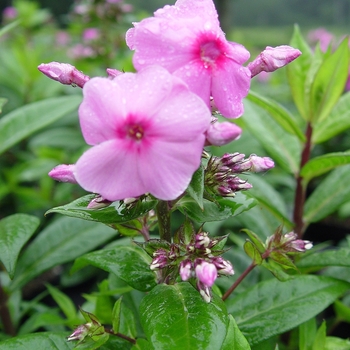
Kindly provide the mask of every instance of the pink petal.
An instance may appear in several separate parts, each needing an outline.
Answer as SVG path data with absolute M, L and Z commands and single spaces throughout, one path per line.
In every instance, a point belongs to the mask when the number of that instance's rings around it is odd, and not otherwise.
M 212 80 L 212 94 L 215 103 L 221 113 L 228 118 L 239 118 L 243 113 L 243 104 L 242 99 L 248 94 L 250 85 L 250 73 L 249 69 L 238 64 L 231 60 L 226 59 L 223 65 L 215 73 Z

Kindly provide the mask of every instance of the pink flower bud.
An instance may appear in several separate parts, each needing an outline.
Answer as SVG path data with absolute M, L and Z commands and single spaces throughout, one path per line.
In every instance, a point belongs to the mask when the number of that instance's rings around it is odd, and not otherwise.
M 228 261 L 219 256 L 212 259 L 212 263 L 216 266 L 218 274 L 229 275 L 233 275 L 234 273 L 233 267 L 232 264 Z
M 185 260 L 180 263 L 180 268 L 179 272 L 180 276 L 183 281 L 187 281 L 192 275 L 192 265 L 190 261 L 189 260 Z
M 250 158 L 249 158 L 252 163 L 252 167 L 250 169 L 251 172 L 261 172 L 266 171 L 274 167 L 274 162 L 271 158 L 267 157 L 259 157 L 255 155 L 251 155 Z
M 97 196 L 97 197 L 91 200 L 87 207 L 87 209 L 99 209 L 104 208 L 110 205 L 112 202 L 106 199 L 101 196 Z
M 151 270 L 160 269 L 161 269 L 167 266 L 168 260 L 167 255 L 167 251 L 166 251 L 163 249 L 158 249 L 157 251 L 153 253 L 154 259 L 153 259 L 151 264 L 150 267 Z
M 87 41 L 91 41 L 96 40 L 100 37 L 100 32 L 98 28 L 86 28 L 83 33 L 82 38 L 83 36 L 83 40 Z
M 74 85 L 78 86 L 82 88 L 85 84 L 90 78 L 79 71 L 73 66 L 69 64 L 56 62 L 52 62 L 47 64 L 42 64 L 38 66 L 39 71 L 40 71 L 48 77 L 65 85 Z
M 84 324 L 77 327 L 71 335 L 67 337 L 68 342 L 69 341 L 76 340 L 82 340 L 86 337 L 88 333 L 90 328 L 92 327 L 92 323 L 86 323 L 88 324 Z
M 57 181 L 70 183 L 77 184 L 77 182 L 74 175 L 75 168 L 75 164 L 65 165 L 67 164 L 61 164 L 52 169 L 48 174 L 50 177 Z
M 123 72 L 116 69 L 108 68 L 107 67 L 106 71 L 108 75 L 109 78 L 113 78 L 119 75 L 123 74 Z
M 213 123 L 215 124 L 211 124 L 206 132 L 206 145 L 222 146 L 231 142 L 240 138 L 242 132 L 241 128 L 234 124 L 229 122 L 223 122 L 221 123 L 217 122 Z
M 210 290 L 207 285 L 204 284 L 199 281 L 197 283 L 197 288 L 199 291 L 204 301 L 208 303 L 211 301 L 211 294 Z
M 205 261 L 201 261 L 196 265 L 195 270 L 195 272 L 198 279 L 201 282 L 208 287 L 211 287 L 214 283 L 217 277 L 217 270 L 215 265 L 211 263 L 209 263 Z
M 299 50 L 286 45 L 275 47 L 266 47 L 266 49 L 260 53 L 256 59 L 252 62 L 248 64 L 248 68 L 251 72 L 251 78 L 263 71 L 268 72 L 272 72 L 288 64 L 294 60 L 302 54 Z
M 18 14 L 17 9 L 15 7 L 9 6 L 7 7 L 5 7 L 2 13 L 3 18 L 7 20 L 11 20 L 16 18 Z
M 195 248 L 200 249 L 204 247 L 205 248 L 209 247 L 209 246 L 211 242 L 210 238 L 208 237 L 208 233 L 204 232 L 202 232 L 200 233 L 195 235 Z
M 300 252 L 304 252 L 307 250 L 311 249 L 313 246 L 313 245 L 310 241 L 306 240 L 296 240 L 292 242 L 291 241 L 290 247 L 296 251 Z

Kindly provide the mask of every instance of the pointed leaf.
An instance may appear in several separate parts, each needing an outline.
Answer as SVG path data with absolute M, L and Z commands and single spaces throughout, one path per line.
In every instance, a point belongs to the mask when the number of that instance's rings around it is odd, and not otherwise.
M 147 295 L 142 300 L 140 307 L 141 322 L 146 335 L 155 350 L 169 350 L 216 349 L 220 349 L 226 336 L 228 325 L 228 318 L 225 306 L 221 299 L 215 296 L 211 303 L 206 303 L 202 298 L 197 290 L 189 283 L 185 282 L 172 285 L 159 284 Z
M 350 340 L 346 339 L 339 338 L 335 337 L 326 337 L 326 342 L 324 350 L 350 350 Z
M 313 178 L 321 175 L 332 170 L 337 167 L 348 164 L 350 163 L 350 151 L 345 152 L 341 152 L 329 153 L 312 159 L 307 162 L 301 170 L 300 175 L 303 177 L 304 181 L 309 182 Z
M 118 333 L 119 331 L 120 319 L 121 307 L 122 297 L 120 297 L 115 303 L 113 308 L 112 315 L 112 329 L 114 333 Z
M 227 300 L 228 311 L 233 315 L 240 329 L 252 346 L 275 335 L 280 334 L 301 324 L 322 311 L 346 291 L 350 288 L 350 283 L 323 276 L 318 276 L 306 275 L 304 276 L 296 276 L 292 279 L 282 283 L 274 279 L 259 283 L 252 288 L 232 298 Z
M 32 279 L 47 270 L 54 266 L 74 260 L 77 257 L 95 248 L 108 241 L 118 233 L 105 225 L 67 218 L 59 218 L 39 233 L 26 249 L 24 253 L 18 261 L 14 279 L 9 288 L 13 291 L 23 286 Z
M 312 141 L 315 145 L 326 141 L 344 131 L 350 128 L 350 92 L 348 92 L 340 97 L 339 101 L 328 116 L 324 120 L 318 121 L 314 127 L 312 137 Z
M 305 135 L 296 122 L 294 118 L 284 107 L 273 100 L 262 96 L 255 92 L 250 90 L 249 94 L 247 98 L 251 101 L 257 105 L 261 107 L 268 112 L 270 116 L 272 116 L 275 121 L 287 132 L 298 137 L 301 142 L 305 142 Z
M 229 325 L 227 334 L 223 345 L 221 349 L 222 350 L 251 350 L 250 346 L 248 342 L 239 329 L 232 315 L 229 315 Z
M 256 265 L 260 265 L 262 262 L 263 261 L 260 253 L 255 245 L 250 241 L 246 241 L 244 245 L 244 250 L 246 253 L 253 261 Z
M 204 183 L 204 168 L 202 164 L 197 171 L 193 174 L 192 179 L 189 186 L 186 191 L 197 203 L 202 210 L 203 208 L 203 203 Z
M 76 260 L 71 270 L 71 274 L 88 265 L 92 265 L 109 272 L 113 273 L 129 285 L 138 290 L 143 291 L 150 291 L 156 284 L 156 274 L 152 271 L 150 269 L 151 258 L 140 248 L 136 246 L 120 246 L 114 250 L 101 250 L 90 253 L 80 257 Z
M 308 101 L 305 100 L 305 89 L 308 71 L 311 65 L 312 59 L 312 52 L 310 48 L 302 36 L 299 27 L 295 25 L 293 36 L 289 45 L 298 49 L 302 52 L 301 56 L 291 64 L 287 65 L 287 72 L 289 85 L 291 89 L 292 95 L 295 103 L 300 113 L 306 121 L 308 118 L 308 109 L 307 107 Z
M 272 251 L 269 256 L 269 257 L 279 264 L 283 266 L 281 267 L 297 270 L 296 266 L 294 264 L 291 259 L 291 258 L 284 254 L 277 251 Z
M 293 174 L 297 173 L 299 166 L 299 156 L 301 151 L 301 147 L 298 138 L 288 133 L 277 123 L 271 118 L 269 116 L 265 110 L 248 100 L 246 100 L 244 104 L 245 110 L 244 116 L 240 123 L 243 124 L 243 128 L 248 129 L 273 159 L 276 162 L 287 172 Z
M 0 221 L 0 259 L 8 273 L 11 279 L 14 277 L 18 256 L 22 248 L 29 239 L 34 233 L 40 223 L 39 218 L 25 214 L 15 214 L 5 218 Z
M 81 101 L 81 96 L 73 95 L 72 96 L 56 97 L 26 105 L 17 109 L 1 118 L 0 123 L 0 138 L 1 142 L 0 147 L 0 154 L 20 141 L 37 131 L 45 127 L 78 108 L 78 106 Z
M 312 222 L 316 222 L 324 218 L 335 211 L 344 203 L 350 200 L 350 182 L 343 180 L 348 177 L 350 170 L 350 165 L 346 165 L 332 171 L 318 186 L 306 201 L 304 211 L 304 220 L 309 223 Z
M 310 350 L 317 332 L 316 318 L 314 317 L 309 320 L 303 323 L 299 326 L 299 350 Z
M 250 239 L 254 244 L 258 250 L 261 254 L 264 253 L 266 249 L 263 242 L 261 240 L 255 233 L 247 229 L 243 229 L 242 232 L 246 233 L 249 237 Z
M 325 349 L 326 337 L 326 323 L 324 320 L 321 325 L 317 331 L 314 342 L 312 346 L 312 350 L 323 350 Z
M 113 202 L 110 206 L 100 209 L 87 209 L 87 206 L 94 197 L 95 199 L 95 195 L 86 195 L 66 205 L 53 208 L 47 211 L 46 214 L 53 213 L 59 213 L 68 216 L 83 219 L 85 220 L 101 222 L 110 225 L 124 223 L 144 215 L 151 210 L 155 208 L 158 200 L 152 200 L 146 199 L 137 201 L 137 203 L 132 205 L 127 205 L 120 201 Z
M 234 198 L 230 197 L 224 198 L 219 199 L 214 202 L 204 199 L 203 204 L 203 210 L 201 210 L 197 203 L 190 197 L 188 196 L 183 197 L 176 205 L 181 212 L 186 215 L 191 219 L 199 223 L 213 221 L 218 221 L 226 219 L 237 215 L 255 206 L 255 200 L 251 198 L 248 199 L 243 193 L 238 193 Z

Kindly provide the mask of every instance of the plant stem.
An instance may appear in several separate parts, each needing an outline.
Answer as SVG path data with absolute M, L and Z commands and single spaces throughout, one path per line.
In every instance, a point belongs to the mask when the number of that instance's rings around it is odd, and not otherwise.
M 133 344 L 136 344 L 136 340 L 123 334 L 119 333 L 115 333 L 111 330 L 107 329 L 105 329 L 105 333 L 106 332 L 112 335 L 117 336 Z
M 306 196 L 306 187 L 303 183 L 303 179 L 300 175 L 301 170 L 303 166 L 307 163 L 310 157 L 311 148 L 311 144 L 312 128 L 311 124 L 309 121 L 305 134 L 306 138 L 306 142 L 303 149 L 300 162 L 299 173 L 296 180 L 297 182 L 294 204 L 293 221 L 294 219 L 294 231 L 298 236 L 301 239 L 305 228 L 303 218 L 304 205 Z
M 2 322 L 4 330 L 5 333 L 11 336 L 15 336 L 16 332 L 13 324 L 7 303 L 8 297 L 0 282 L 0 318 Z
M 160 239 L 165 240 L 171 243 L 171 238 L 170 217 L 170 212 L 168 204 L 168 202 L 164 201 L 159 201 L 156 207 L 156 211 L 158 220 L 158 225 L 159 229 Z
M 226 300 L 229 296 L 236 288 L 249 273 L 257 266 L 255 262 L 252 262 L 248 267 L 239 277 L 233 284 L 225 293 L 222 298 L 222 300 Z

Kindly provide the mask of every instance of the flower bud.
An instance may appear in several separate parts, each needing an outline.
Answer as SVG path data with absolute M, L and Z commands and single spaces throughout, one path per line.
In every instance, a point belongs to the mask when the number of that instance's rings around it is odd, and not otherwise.
M 255 155 L 251 155 L 250 157 L 251 163 L 252 161 L 252 166 L 250 169 L 251 172 L 256 172 L 254 173 L 266 171 L 274 167 L 274 162 L 271 158 L 267 157 L 259 157 Z
M 50 177 L 57 181 L 70 183 L 77 184 L 77 182 L 74 175 L 75 165 L 76 164 L 65 165 L 67 164 L 61 164 L 52 169 L 48 174 Z
M 195 248 L 200 249 L 204 247 L 205 248 L 209 247 L 211 241 L 209 237 L 208 238 L 208 233 L 204 232 L 201 232 L 195 235 L 195 242 L 194 244 Z
M 220 256 L 219 256 L 212 259 L 212 263 L 216 266 L 218 274 L 229 275 L 233 275 L 234 273 L 233 267 L 231 263 Z
M 104 208 L 110 205 L 112 202 L 106 199 L 99 195 L 100 196 L 98 196 L 90 201 L 87 207 L 87 209 L 99 209 Z
M 153 253 L 154 259 L 153 259 L 151 264 L 150 267 L 151 270 L 160 269 L 161 269 L 167 266 L 168 261 L 167 252 L 163 249 L 158 249 L 157 251 Z
M 196 275 L 199 281 L 203 283 L 205 286 L 210 287 L 213 285 L 217 277 L 217 270 L 215 265 L 199 259 L 197 260 L 201 260 L 196 264 L 195 271 Z
M 260 53 L 256 59 L 252 62 L 248 64 L 248 68 L 251 72 L 251 78 L 263 71 L 268 72 L 272 72 L 288 64 L 294 60 L 302 54 L 299 50 L 286 45 L 275 47 L 266 47 L 266 49 Z
M 106 71 L 108 75 L 109 78 L 113 78 L 118 76 L 119 75 L 123 74 L 123 72 L 116 69 L 108 68 L 107 67 Z
M 206 145 L 222 146 L 231 142 L 240 138 L 242 131 L 240 127 L 230 122 L 224 122 L 220 123 L 216 122 L 210 125 L 206 132 Z
M 211 293 L 209 287 L 199 281 L 197 283 L 197 288 L 199 291 L 201 295 L 205 302 L 209 303 L 211 300 Z
M 183 281 L 187 281 L 192 275 L 192 265 L 191 261 L 187 260 L 185 260 L 180 263 L 180 267 L 179 272 L 180 276 Z
M 69 341 L 76 340 L 82 340 L 88 335 L 89 331 L 89 329 L 94 325 L 91 323 L 86 323 L 88 324 L 84 324 L 77 327 L 71 335 L 67 337 L 68 342 Z
M 50 78 L 61 83 L 65 85 L 74 85 L 78 86 L 82 88 L 84 85 L 90 78 L 79 71 L 73 66 L 69 64 L 56 62 L 52 62 L 44 65 L 44 63 L 39 65 L 37 69 Z

